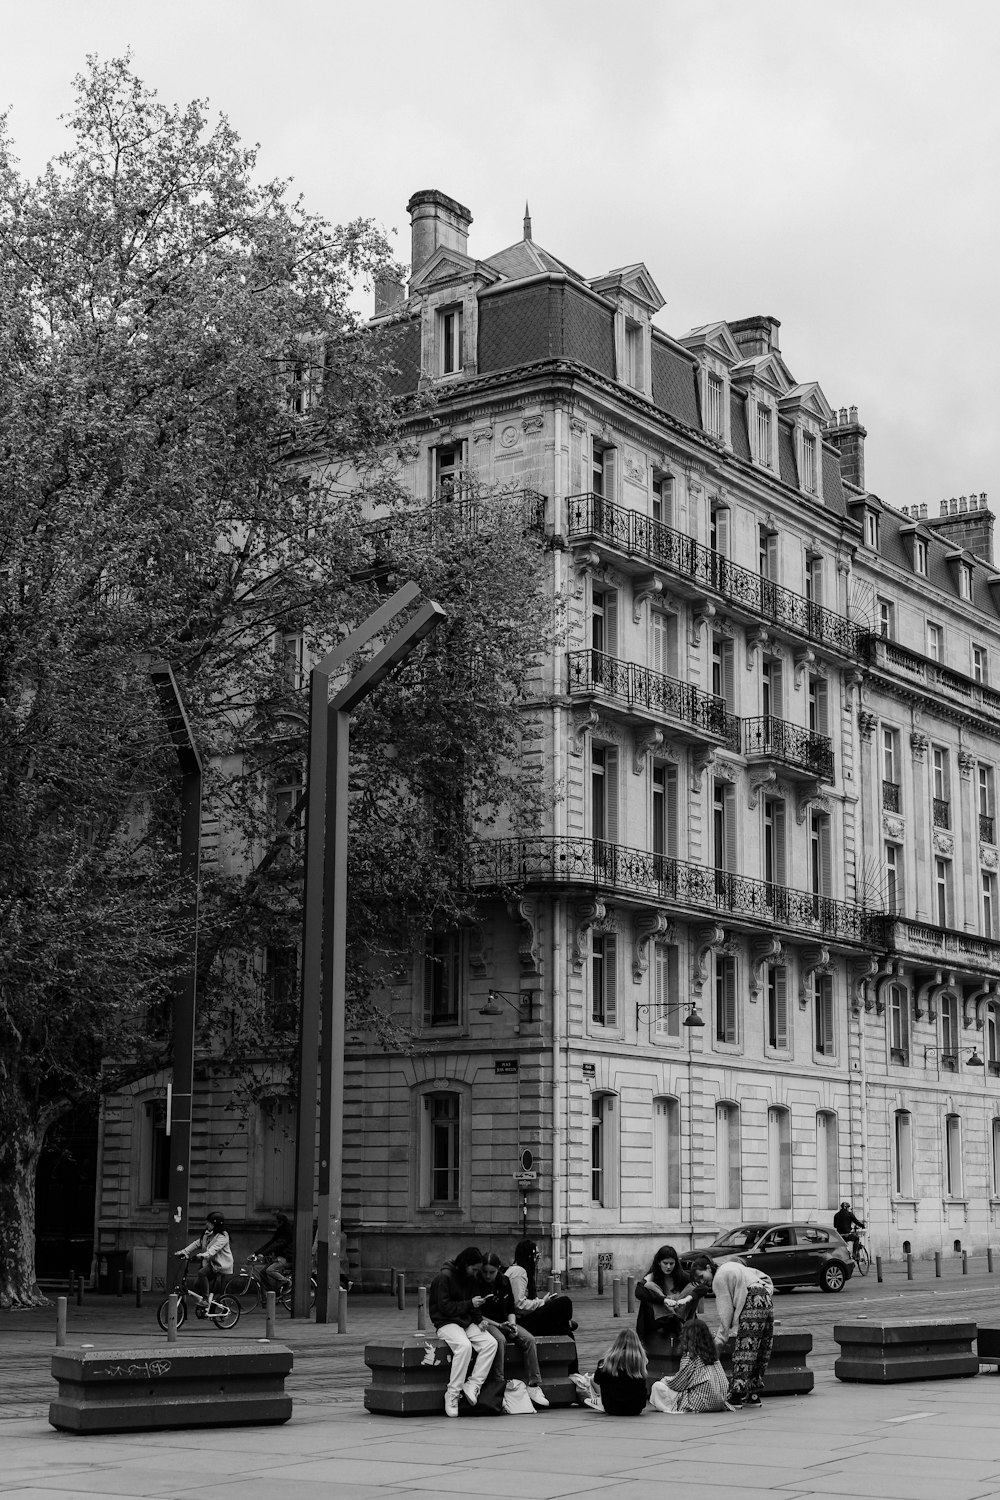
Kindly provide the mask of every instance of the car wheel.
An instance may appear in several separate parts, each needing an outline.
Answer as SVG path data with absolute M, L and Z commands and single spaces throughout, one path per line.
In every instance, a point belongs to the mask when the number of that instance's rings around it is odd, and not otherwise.
M 820 1285 L 823 1291 L 829 1293 L 839 1293 L 843 1288 L 847 1279 L 844 1268 L 838 1263 L 834 1261 L 825 1265 L 820 1275 Z

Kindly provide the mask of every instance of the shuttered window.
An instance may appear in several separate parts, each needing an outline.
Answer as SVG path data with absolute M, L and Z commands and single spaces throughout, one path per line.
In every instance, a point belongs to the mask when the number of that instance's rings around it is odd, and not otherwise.
M 786 815 L 785 802 L 781 799 L 766 799 L 764 806 L 764 878 L 767 882 L 782 886 L 786 885 Z
M 835 1035 L 834 1012 L 833 979 L 832 975 L 815 974 L 813 978 L 815 1030 L 815 1051 L 825 1056 L 833 1056 L 835 1052 Z
M 912 1121 L 909 1111 L 896 1111 L 894 1119 L 894 1145 L 895 1191 L 897 1195 L 908 1199 L 914 1197 L 913 1186 Z
M 783 965 L 770 965 L 767 970 L 768 980 L 767 986 L 768 1006 L 767 1011 L 768 1047 L 775 1050 L 788 1049 L 789 1041 L 787 987 L 787 968 Z
M 661 1097 L 653 1099 L 653 1207 L 667 1209 L 680 1207 L 680 1118 L 678 1101 L 671 1097 Z
M 782 1107 L 770 1107 L 768 1114 L 769 1207 L 774 1210 L 789 1210 L 792 1205 L 791 1153 L 791 1128 L 789 1111 Z
M 595 1024 L 605 1026 L 616 1026 L 618 1021 L 617 1010 L 617 940 L 614 934 L 601 934 L 592 932 L 592 1020 Z
M 715 989 L 716 1041 L 735 1045 L 738 1041 L 738 1016 L 736 982 L 736 962 L 734 958 L 720 955 L 716 960 L 715 969 Z
M 741 1152 L 739 1107 L 730 1103 L 721 1103 L 716 1106 L 716 1191 L 717 1209 L 739 1209 L 741 1205 Z
M 677 767 L 658 762 L 653 764 L 651 776 L 652 784 L 652 812 L 651 843 L 653 854 L 677 858 L 677 798 L 678 788 Z
M 654 1032 L 658 1039 L 679 1039 L 681 1032 L 681 1008 L 678 991 L 678 951 L 674 945 L 657 941 L 654 948 Z

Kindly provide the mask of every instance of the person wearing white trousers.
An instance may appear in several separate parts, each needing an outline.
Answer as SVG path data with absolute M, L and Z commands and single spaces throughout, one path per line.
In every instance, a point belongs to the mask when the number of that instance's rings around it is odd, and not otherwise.
M 480 1310 L 485 1298 L 478 1294 L 476 1285 L 483 1263 L 482 1253 L 474 1246 L 460 1251 L 453 1261 L 446 1263 L 431 1284 L 428 1301 L 429 1314 L 438 1334 L 449 1346 L 452 1352 L 451 1372 L 445 1395 L 445 1414 L 450 1417 L 458 1416 L 458 1396 L 463 1393 L 471 1406 L 476 1404 L 482 1386 L 498 1352 L 497 1340 L 485 1328 Z M 470 1377 L 468 1372 L 474 1351 L 476 1356 Z

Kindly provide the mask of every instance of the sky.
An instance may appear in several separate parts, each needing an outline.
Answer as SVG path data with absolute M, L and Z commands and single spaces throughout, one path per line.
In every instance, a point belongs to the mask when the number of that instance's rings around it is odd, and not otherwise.
M 72 105 L 72 80 L 91 52 L 105 60 L 131 49 L 135 71 L 169 104 L 204 98 L 259 150 L 261 176 L 291 177 L 310 209 L 337 222 L 364 216 L 398 232 L 399 259 L 409 258 L 407 200 L 419 188 L 438 188 L 467 205 L 474 216 L 468 251 L 482 258 L 519 239 L 528 198 L 535 240 L 588 277 L 643 260 L 667 301 L 656 322 L 675 337 L 702 323 L 766 312 L 781 320 L 781 351 L 797 381 L 817 380 L 833 407 L 856 405 L 866 430 L 866 485 L 895 507 L 925 502 L 936 516 L 941 498 L 982 491 L 1000 508 L 1000 423 L 997 419 L 1000 222 L 997 202 L 1000 6 L 995 0 L 836 0 L 601 0 L 421 0 L 417 3 L 299 0 L 286 6 L 260 0 L 35 0 L 7 10 L 0 66 L 0 97 L 25 175 L 35 176 L 66 142 L 58 117 Z

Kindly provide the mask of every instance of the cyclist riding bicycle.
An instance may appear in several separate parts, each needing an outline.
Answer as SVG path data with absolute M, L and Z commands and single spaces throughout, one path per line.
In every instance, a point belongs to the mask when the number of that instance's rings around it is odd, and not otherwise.
M 263 1273 L 265 1282 L 269 1287 L 279 1292 L 291 1284 L 291 1271 L 294 1243 L 294 1234 L 292 1226 L 287 1216 L 279 1212 L 276 1216 L 276 1231 L 257 1253 L 265 1257 L 267 1262 Z
M 199 1261 L 199 1270 L 195 1285 L 198 1302 L 210 1305 L 218 1277 L 231 1275 L 233 1271 L 233 1259 L 228 1231 L 226 1229 L 224 1216 L 220 1213 L 212 1213 L 207 1216 L 204 1229 L 200 1237 L 176 1253 L 178 1258 Z
M 833 1227 L 841 1235 L 851 1248 L 852 1254 L 856 1256 L 860 1241 L 860 1236 L 856 1233 L 856 1228 L 866 1229 L 866 1223 L 855 1216 L 848 1201 L 843 1201 L 833 1220 Z

